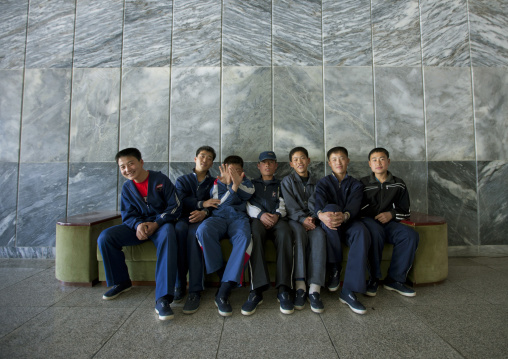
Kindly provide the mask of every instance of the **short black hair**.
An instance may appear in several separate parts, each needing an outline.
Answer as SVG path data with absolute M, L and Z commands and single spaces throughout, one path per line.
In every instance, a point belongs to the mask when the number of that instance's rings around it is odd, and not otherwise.
M 292 149 L 289 153 L 289 161 L 292 162 L 292 156 L 297 152 L 303 152 L 307 158 L 308 157 L 309 157 L 307 149 L 304 148 L 299 146 Z
M 344 153 L 348 158 L 348 151 L 345 147 L 339 146 L 338 146 L 330 149 L 327 153 L 327 158 L 329 161 L 331 154 L 340 152 Z
M 389 153 L 387 149 L 380 147 L 376 147 L 378 148 L 375 148 L 369 152 L 368 159 L 370 162 L 370 158 L 373 153 L 377 152 L 381 152 L 385 154 L 388 159 L 389 159 Z
M 125 157 L 130 156 L 135 157 L 139 162 L 142 158 L 142 156 L 140 151 L 136 148 L 127 148 L 118 152 L 115 157 L 115 160 L 118 164 L 118 159 L 119 161 L 120 157 Z
M 213 159 L 214 161 L 216 157 L 216 153 L 215 151 L 212 147 L 208 146 L 205 145 L 198 148 L 196 152 L 196 157 L 198 156 L 200 152 L 204 151 L 212 153 L 213 157 Z
M 239 156 L 233 155 L 229 155 L 231 156 L 226 157 L 223 162 L 224 165 L 238 164 L 243 168 L 244 163 L 243 159 Z

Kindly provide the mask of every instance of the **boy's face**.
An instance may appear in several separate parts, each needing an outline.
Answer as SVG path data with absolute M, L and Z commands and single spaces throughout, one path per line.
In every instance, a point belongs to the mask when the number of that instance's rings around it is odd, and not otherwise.
M 296 171 L 299 176 L 306 177 L 308 174 L 308 167 L 310 163 L 310 158 L 307 157 L 303 152 L 299 151 L 296 151 L 292 156 L 290 166 Z
M 348 157 L 345 153 L 341 152 L 335 152 L 331 154 L 328 161 L 328 164 L 331 168 L 334 174 L 338 176 L 344 176 L 347 172 L 347 168 L 350 161 Z
M 273 176 L 278 166 L 277 162 L 274 160 L 268 159 L 258 163 L 258 171 L 259 169 L 261 175 L 264 176 Z
M 144 163 L 143 159 L 139 160 L 132 156 L 123 156 L 118 159 L 118 165 L 122 175 L 129 180 L 133 180 L 139 183 L 144 175 L 143 167 Z
M 194 160 L 195 162 L 195 167 L 196 171 L 201 172 L 205 172 L 209 170 L 213 164 L 213 154 L 207 151 L 201 151 Z
M 369 165 L 372 171 L 376 174 L 383 174 L 387 173 L 390 162 L 390 158 L 387 158 L 386 154 L 382 152 L 375 152 L 371 154 L 369 161 Z
M 229 170 L 230 166 L 233 170 L 237 172 L 237 174 L 241 176 L 243 172 L 243 167 L 239 164 L 230 164 L 228 165 L 227 166 Z

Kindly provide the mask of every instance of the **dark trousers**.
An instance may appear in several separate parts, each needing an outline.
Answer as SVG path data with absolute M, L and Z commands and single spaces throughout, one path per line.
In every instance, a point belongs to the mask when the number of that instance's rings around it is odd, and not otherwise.
M 201 223 L 190 223 L 186 220 L 179 220 L 175 227 L 178 244 L 178 275 L 175 287 L 186 287 L 187 281 L 187 271 L 189 275 L 189 292 L 200 292 L 204 290 L 204 273 L 203 254 L 196 237 L 196 230 Z
M 369 250 L 370 274 L 371 278 L 380 279 L 382 277 L 380 266 L 382 258 L 382 253 L 385 242 L 393 245 L 392 257 L 389 268 L 387 281 L 395 281 L 404 283 L 414 260 L 415 254 L 419 241 L 419 234 L 411 228 L 393 220 L 383 225 L 378 221 L 370 217 L 362 218 L 363 223 L 369 231 L 372 239 L 372 244 L 370 252 Z
M 293 244 L 292 233 L 286 220 L 280 220 L 271 229 L 266 229 L 261 221 L 257 219 L 253 219 L 251 223 L 252 241 L 252 251 L 250 259 L 251 285 L 251 289 L 267 289 L 270 283 L 270 279 L 267 265 L 265 257 L 265 247 L 267 238 L 272 240 L 276 249 L 276 279 L 275 283 L 277 288 L 282 285 L 292 288 L 293 252 Z

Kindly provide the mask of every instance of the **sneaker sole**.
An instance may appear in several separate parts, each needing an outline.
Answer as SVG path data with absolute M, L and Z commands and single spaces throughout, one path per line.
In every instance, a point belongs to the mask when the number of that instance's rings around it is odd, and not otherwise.
M 291 310 L 285 309 L 284 310 L 281 306 L 280 309 L 281 313 L 285 314 L 287 315 L 292 314 L 294 313 L 294 309 L 289 309 Z M 277 300 L 280 304 L 280 300 L 278 299 Z
M 377 293 L 378 292 L 366 292 L 365 295 L 369 297 L 375 297 Z
M 320 314 L 324 312 L 324 308 L 314 308 L 311 304 L 311 310 L 315 313 Z
M 249 316 L 255 313 L 257 308 L 257 306 L 258 306 L 263 303 L 263 300 L 261 300 L 251 312 L 250 310 L 250 312 L 243 309 L 241 310 L 241 314 L 247 316 Z
M 222 316 L 227 317 L 232 315 L 232 312 L 222 312 L 219 308 L 218 311 L 218 313 Z M 215 301 L 215 304 L 217 308 L 218 308 L 218 305 Z
M 186 314 L 192 314 L 196 313 L 199 309 L 199 306 L 198 308 L 190 310 L 185 310 L 184 308 L 183 313 Z
M 340 286 L 340 284 L 335 287 L 328 287 L 328 290 L 332 292 L 334 292 L 338 290 Z
M 341 298 L 339 298 L 340 302 L 345 304 L 349 306 L 350 309 L 357 314 L 358 314 L 362 315 L 366 313 L 366 310 L 360 310 L 353 307 L 351 305 Z
M 174 318 L 174 314 L 169 315 L 165 316 L 160 315 L 158 310 L 156 308 L 155 311 L 158 315 L 159 320 L 163 320 L 162 321 L 166 320 L 170 320 Z
M 294 305 L 294 308 L 297 310 L 303 310 L 305 308 L 305 304 L 301 306 Z
M 416 296 L 416 292 L 410 293 L 403 292 L 391 287 L 384 285 L 384 288 L 390 291 L 394 291 L 400 294 L 401 295 L 408 297 L 412 297 Z
M 103 299 L 106 300 L 112 300 L 116 298 L 121 294 L 128 291 L 132 288 L 132 287 L 133 286 L 129 287 L 116 294 L 117 295 L 106 297 L 108 296 L 103 295 Z

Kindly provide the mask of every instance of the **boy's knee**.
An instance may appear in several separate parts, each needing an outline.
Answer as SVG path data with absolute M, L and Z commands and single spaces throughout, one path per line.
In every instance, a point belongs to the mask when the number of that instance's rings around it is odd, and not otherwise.
M 322 212 L 342 212 L 342 211 L 338 205 L 334 204 L 328 204 L 323 208 Z

